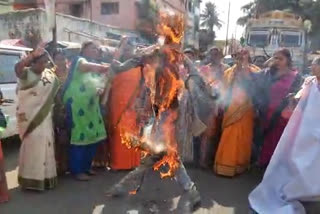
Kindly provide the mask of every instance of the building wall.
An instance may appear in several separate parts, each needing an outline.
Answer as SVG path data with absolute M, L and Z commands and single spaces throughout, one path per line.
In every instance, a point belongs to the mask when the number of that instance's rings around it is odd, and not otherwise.
M 5 13 L 13 10 L 13 8 L 9 1 L 10 0 L 0 0 L 0 14 L 3 13 Z
M 137 0 L 92 0 L 93 20 L 102 23 L 127 29 L 131 29 L 131 30 L 135 29 L 137 16 L 137 10 L 136 12 L 135 1 Z M 101 14 L 101 7 L 102 3 L 113 3 L 119 3 L 119 12 L 118 14 L 106 15 Z
M 57 12 L 66 14 L 73 15 L 70 8 L 74 4 L 81 4 L 83 8 L 83 12 L 80 17 L 83 18 L 91 19 L 94 21 L 109 25 L 111 25 L 131 30 L 135 29 L 136 25 L 137 13 L 135 5 L 136 0 L 91 0 L 91 5 L 89 0 L 56 0 L 56 8 Z M 185 13 L 185 0 L 155 0 L 162 9 L 170 9 L 176 12 Z M 101 14 L 101 7 L 102 3 L 113 3 L 119 3 L 119 13 L 117 14 L 105 15 Z M 15 1 L 23 6 L 23 2 L 25 2 L 25 6 L 27 6 L 31 3 L 36 3 L 36 5 L 40 7 L 44 7 L 44 0 L 13 0 Z M 31 5 L 32 7 L 35 5 Z
M 158 5 L 163 9 L 173 10 L 174 12 L 185 13 L 185 1 L 188 1 L 186 0 L 156 0 Z
M 47 27 L 46 14 L 43 9 L 29 9 L 29 10 L 9 12 L 10 13 L 0 14 L 0 26 L 2 26 L 2 30 L 0 32 L 0 40 L 9 39 L 9 32 L 14 32 L 17 38 L 25 38 L 28 31 L 31 31 L 35 33 L 39 33 L 41 35 L 42 41 L 46 42 L 52 40 L 52 34 Z M 82 35 L 92 35 L 98 37 L 102 39 L 105 38 L 107 33 L 111 33 L 117 35 L 132 35 L 134 32 L 126 30 L 105 25 L 99 24 L 95 22 L 91 22 L 88 20 L 74 17 L 62 14 L 57 14 L 57 36 L 58 40 L 62 41 L 81 42 L 89 40 L 89 38 Z
M 111 25 L 131 30 L 135 29 L 136 20 L 136 16 L 135 1 L 137 0 L 91 0 L 91 4 L 89 0 L 56 0 L 56 11 L 60 13 L 68 14 L 69 15 L 73 15 L 71 11 L 71 6 L 74 4 L 81 4 L 83 8 L 83 12 L 79 18 L 84 18 L 92 20 L 104 24 Z M 105 15 L 101 14 L 101 7 L 102 3 L 113 3 L 119 3 L 119 13 L 117 14 Z M 37 1 L 37 5 L 40 7 L 44 7 L 44 0 L 31 0 L 33 1 Z
M 71 5 L 76 4 L 81 4 L 83 8 L 83 13 L 79 16 L 96 22 L 108 25 L 119 27 L 123 29 L 133 30 L 136 29 L 137 17 L 137 12 L 135 4 L 136 0 L 91 0 L 91 5 L 89 0 L 56 0 L 56 8 L 57 12 L 65 14 L 73 15 L 71 11 Z M 185 44 L 189 46 L 193 46 L 198 47 L 198 39 L 197 28 L 195 28 L 197 18 L 195 14 L 197 10 L 188 11 L 189 4 L 187 3 L 191 0 L 154 0 L 158 4 L 161 9 L 166 10 L 171 10 L 177 13 L 185 15 L 186 23 Z M 101 7 L 103 3 L 119 3 L 119 9 L 118 13 L 114 14 L 105 15 L 101 13 Z M 44 0 L 16 0 L 14 1 L 27 2 L 36 2 L 39 7 L 44 7 Z M 198 13 L 199 11 L 199 0 L 192 0 L 198 6 Z

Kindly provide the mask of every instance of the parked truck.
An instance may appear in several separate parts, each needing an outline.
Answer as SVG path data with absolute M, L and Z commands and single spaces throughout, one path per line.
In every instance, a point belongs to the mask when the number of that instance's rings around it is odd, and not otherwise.
M 276 50 L 280 48 L 286 48 L 290 50 L 293 58 L 293 66 L 300 71 L 305 71 L 307 66 L 307 37 L 302 18 L 294 14 L 282 11 L 272 11 L 259 15 L 257 18 L 251 19 L 248 21 L 245 32 L 245 46 L 249 49 L 254 61 L 261 61 L 261 59 L 266 60 L 271 57 Z

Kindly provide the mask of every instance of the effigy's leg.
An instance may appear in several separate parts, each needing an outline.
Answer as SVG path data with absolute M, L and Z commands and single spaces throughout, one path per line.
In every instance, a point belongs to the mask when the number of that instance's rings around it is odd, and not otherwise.
M 181 163 L 179 168 L 176 172 L 175 178 L 178 183 L 180 184 L 184 191 L 178 203 L 178 207 L 177 209 L 178 213 L 185 214 L 192 213 L 199 207 L 201 203 L 201 199 L 200 194 L 197 190 L 195 185 L 188 174 L 182 162 Z
M 134 194 L 139 191 L 144 180 L 145 174 L 148 169 L 151 169 L 154 163 L 159 160 L 158 157 L 150 156 L 145 158 L 139 167 L 129 173 L 110 189 L 107 192 L 107 196 L 112 197 L 122 197 L 130 194 Z
M 175 176 L 175 180 L 180 184 L 184 191 L 189 191 L 194 185 L 194 184 L 191 179 L 189 175 L 188 175 L 186 170 L 182 162 L 181 161 L 180 166 L 176 172 Z

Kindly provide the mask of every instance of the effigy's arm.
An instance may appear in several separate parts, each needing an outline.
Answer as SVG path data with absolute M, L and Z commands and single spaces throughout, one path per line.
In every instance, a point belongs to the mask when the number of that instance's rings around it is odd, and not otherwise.
M 199 74 L 197 70 L 191 61 L 187 61 L 187 65 L 189 70 L 189 75 L 186 81 L 185 82 L 186 89 L 188 90 L 192 105 L 194 113 L 194 118 L 193 122 L 197 123 L 197 126 L 203 125 L 201 126 L 203 127 L 207 126 L 210 123 L 208 115 L 211 115 L 213 111 L 214 112 L 216 111 L 217 105 L 217 97 L 212 95 L 209 87 L 206 86 L 205 82 Z M 199 129 L 195 134 L 196 136 L 202 133 L 198 133 L 205 130 L 205 128 L 204 128 L 203 129 Z

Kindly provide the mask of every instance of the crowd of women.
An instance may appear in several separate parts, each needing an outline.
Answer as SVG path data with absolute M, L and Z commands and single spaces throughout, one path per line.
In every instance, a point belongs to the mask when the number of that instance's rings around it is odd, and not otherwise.
M 80 55 L 69 64 L 63 53 L 58 51 L 52 55 L 53 61 L 48 66 L 49 54 L 43 49 L 39 48 L 19 62 L 15 69 L 19 80 L 17 117 L 20 138 L 22 142 L 20 150 L 18 180 L 21 188 L 41 191 L 54 188 L 57 184 L 57 175 L 70 173 L 79 181 L 89 181 L 96 173 L 92 167 L 109 167 L 113 170 L 129 170 L 139 166 L 141 157 L 139 152 L 127 148 L 121 141 L 121 126 L 137 122 L 137 112 L 130 106 L 140 85 L 141 77 L 140 69 L 136 69 L 140 62 L 134 60 L 134 48 L 125 39 L 109 64 L 102 61 L 99 46 L 93 42 L 83 43 Z M 193 139 L 193 157 L 189 159 L 199 167 L 212 169 L 216 174 L 231 177 L 243 173 L 252 165 L 257 165 L 263 168 L 267 167 L 298 100 L 296 95 L 303 83 L 302 75 L 293 68 L 290 51 L 286 49 L 278 50 L 262 69 L 252 64 L 249 52 L 244 49 L 234 54 L 235 65 L 231 67 L 222 63 L 223 54 L 219 48 L 213 47 L 209 51 L 205 60 L 197 64 L 195 54 L 191 48 L 184 52 L 195 63 L 199 73 L 217 98 L 219 109 L 209 115 L 211 124 L 203 134 Z M 5 180 L 2 151 L 0 146 L 0 202 L 9 200 Z M 312 70 L 316 76 L 320 78 L 320 58 L 313 62 Z
M 209 51 L 210 63 L 205 66 L 200 66 L 199 72 L 203 74 L 205 80 L 209 80 L 209 84 L 213 86 L 220 96 L 218 100 L 220 107 L 219 112 L 213 115 L 214 126 L 198 139 L 194 139 L 198 147 L 195 151 L 200 151 L 198 157 L 200 161 L 200 166 L 213 168 L 216 174 L 231 177 L 240 174 L 247 170 L 252 163 L 263 168 L 267 166 L 293 110 L 295 100 L 293 95 L 298 92 L 303 82 L 301 74 L 292 67 L 292 58 L 289 50 L 283 49 L 276 51 L 271 59 L 265 64 L 265 68 L 260 68 L 252 64 L 249 52 L 244 49 L 233 55 L 236 64 L 230 68 L 222 63 L 222 53 L 219 49 L 214 47 Z

